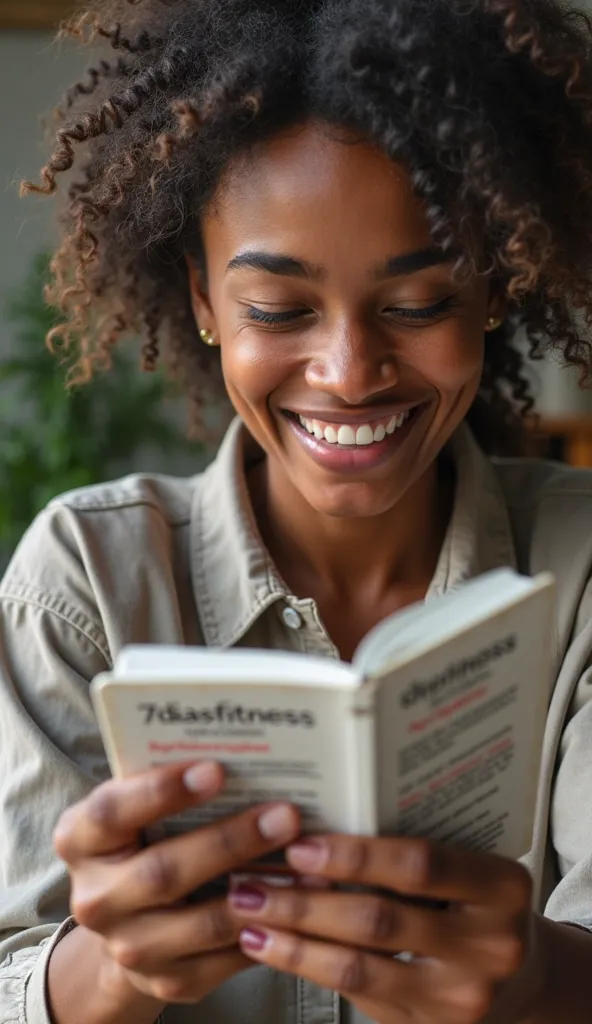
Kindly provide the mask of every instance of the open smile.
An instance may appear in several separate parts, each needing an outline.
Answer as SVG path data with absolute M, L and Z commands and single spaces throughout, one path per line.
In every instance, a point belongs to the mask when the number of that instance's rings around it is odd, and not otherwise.
M 292 431 L 309 455 L 320 465 L 338 472 L 354 473 L 375 468 L 390 458 L 408 435 L 425 405 L 416 406 L 375 419 L 369 419 L 365 422 L 343 422 L 311 417 L 287 410 L 282 411 Z

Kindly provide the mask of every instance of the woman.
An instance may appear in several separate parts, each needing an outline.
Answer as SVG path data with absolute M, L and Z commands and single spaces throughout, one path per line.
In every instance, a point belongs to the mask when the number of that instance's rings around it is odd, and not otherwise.
M 592 753 L 589 694 L 592 486 L 591 474 L 545 463 L 491 458 L 520 451 L 520 418 L 532 407 L 521 353 L 511 340 L 522 327 L 534 356 L 553 345 L 586 374 L 591 350 L 578 325 L 592 318 L 592 76 L 590 23 L 555 0 L 153 0 L 96 2 L 69 30 L 83 42 L 106 38 L 115 52 L 69 92 L 52 155 L 35 190 L 52 194 L 61 173 L 71 171 L 51 299 L 63 309 L 62 343 L 75 353 L 75 379 L 86 379 L 128 331 L 144 333 L 147 369 L 163 354 L 186 373 L 197 426 L 220 373 L 237 416 L 212 467 L 190 480 L 139 476 L 58 498 L 33 524 L 7 571 L 1 590 L 0 1001 L 2 1021 L 63 1024 L 290 1022 L 577 1024 L 588 1020 L 592 1001 Z M 224 779 L 217 765 L 169 767 L 119 782 L 111 780 L 89 701 L 88 682 L 129 642 L 265 646 L 349 657 L 364 634 L 389 612 L 436 595 L 494 566 L 511 564 L 527 574 L 548 566 L 559 578 L 555 682 L 543 763 L 551 801 L 542 800 L 530 867 L 411 839 L 334 836 L 301 841 L 297 809 L 279 803 L 142 850 L 139 830 L 219 791 Z M 240 883 L 225 900 L 187 904 L 187 893 L 265 852 L 284 848 L 295 875 L 291 889 Z

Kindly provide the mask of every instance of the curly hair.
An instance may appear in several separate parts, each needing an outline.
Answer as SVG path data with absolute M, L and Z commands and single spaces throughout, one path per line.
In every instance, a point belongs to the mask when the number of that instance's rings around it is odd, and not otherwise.
M 484 448 L 496 454 L 515 448 L 518 426 L 533 408 L 520 335 L 533 359 L 553 347 L 588 380 L 592 358 L 586 332 L 592 323 L 592 27 L 589 17 L 558 0 L 222 0 L 93 0 L 60 31 L 88 46 L 110 48 L 68 92 L 60 109 L 54 150 L 41 174 L 41 184 L 23 183 L 20 190 L 54 193 L 59 173 L 72 172 L 60 215 L 64 238 L 54 258 L 47 296 L 65 318 L 48 339 L 73 357 L 71 380 L 87 381 L 95 368 L 109 366 L 112 347 L 128 334 L 143 338 L 143 368 L 154 369 L 161 354 L 172 370 L 183 373 L 197 424 L 201 421 L 204 396 L 222 392 L 219 356 L 200 343 L 191 305 L 185 254 L 202 261 L 199 218 L 233 158 L 291 125 L 313 118 L 361 134 L 405 166 L 425 207 L 434 243 L 454 256 L 457 279 L 490 272 L 507 299 L 510 313 L 502 327 L 487 336 L 482 388 L 469 417 Z

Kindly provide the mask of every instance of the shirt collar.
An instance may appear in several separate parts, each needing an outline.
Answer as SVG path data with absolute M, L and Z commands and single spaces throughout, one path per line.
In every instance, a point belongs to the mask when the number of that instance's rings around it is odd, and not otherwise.
M 209 646 L 227 647 L 238 643 L 255 621 L 275 602 L 295 600 L 275 566 L 261 539 L 250 502 L 246 479 L 246 468 L 258 450 L 239 418 L 233 421 L 214 461 L 197 481 L 193 500 L 191 530 L 191 553 L 194 591 L 205 642 Z M 478 446 L 467 425 L 462 424 L 447 447 L 455 470 L 456 486 L 452 516 L 426 600 L 459 586 L 463 581 L 496 567 L 505 566 L 516 568 L 516 559 L 507 507 L 493 466 Z
M 252 509 L 247 486 L 246 471 L 254 444 L 239 418 L 231 423 L 216 458 L 198 480 L 193 499 L 191 526 L 191 550 L 194 592 L 206 645 L 226 647 L 237 643 L 257 618 L 272 604 L 288 594 L 288 589 L 282 580 L 261 539 Z
M 446 447 L 454 468 L 456 485 L 452 515 L 432 581 L 427 594 L 427 600 L 456 588 L 465 581 L 495 568 L 506 567 L 517 569 L 517 560 L 508 510 L 493 462 L 481 450 L 467 424 L 463 422 Z

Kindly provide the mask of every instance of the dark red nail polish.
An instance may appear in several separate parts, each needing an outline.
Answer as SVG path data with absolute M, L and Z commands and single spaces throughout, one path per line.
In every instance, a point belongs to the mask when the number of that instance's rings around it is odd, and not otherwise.
M 268 938 L 266 934 L 258 930 L 248 928 L 241 931 L 240 936 L 240 944 L 246 951 L 257 952 L 261 952 L 267 944 Z
M 264 892 L 252 886 L 244 885 L 240 885 L 231 891 L 229 898 L 232 906 L 239 910 L 252 911 L 258 911 L 263 907 L 266 901 L 266 896 Z

